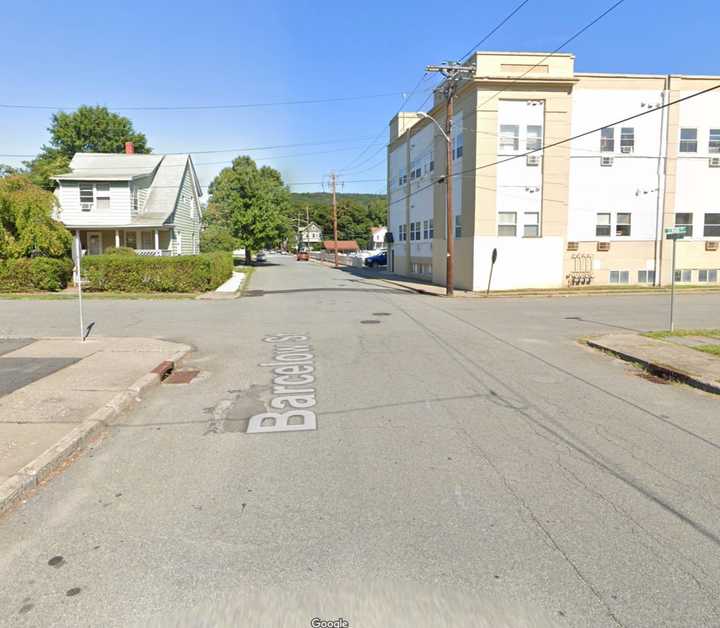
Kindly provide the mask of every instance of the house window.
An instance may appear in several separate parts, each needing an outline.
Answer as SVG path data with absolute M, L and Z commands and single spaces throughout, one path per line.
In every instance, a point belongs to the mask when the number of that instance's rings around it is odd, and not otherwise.
M 95 187 L 96 199 L 96 209 L 110 209 L 110 183 L 97 183 Z
M 455 238 L 460 238 L 462 237 L 462 233 L 461 214 L 459 214 L 455 216 L 455 222 L 454 226 Z
M 709 153 L 720 153 L 720 129 L 710 129 L 709 134 L 709 144 L 708 149 Z
M 501 153 L 508 152 L 514 152 L 518 150 L 519 146 L 519 125 L 510 125 L 504 124 L 500 126 L 500 136 L 499 140 L 500 150 Z
M 609 276 L 609 283 L 614 284 L 629 284 L 629 271 L 625 270 L 617 271 L 610 271 Z
M 622 153 L 632 153 L 634 150 L 635 139 L 634 134 L 634 128 L 630 127 L 622 127 L 620 137 L 620 145 Z
M 542 145 L 542 126 L 538 125 L 528 125 L 527 128 L 526 147 L 527 151 L 536 151 L 541 149 Z
M 134 231 L 126 231 L 125 234 L 125 246 L 132 249 L 137 249 L 137 233 Z
M 93 208 L 94 202 L 94 189 L 92 184 L 85 184 L 81 183 L 79 186 L 79 192 L 81 208 L 82 211 L 89 211 Z
M 525 212 L 524 217 L 524 226 L 523 237 L 539 237 L 539 212 Z
M 638 283 L 645 284 L 653 284 L 655 281 L 655 270 L 639 270 L 638 273 Z
M 693 231 L 693 213 L 675 213 L 675 227 L 685 227 L 685 233 L 687 237 L 692 237 Z
M 463 153 L 464 140 L 463 133 L 459 133 L 455 138 L 453 144 L 453 158 L 458 159 L 462 157 Z
M 434 237 L 434 224 L 433 219 L 429 219 L 429 239 L 431 239 L 431 241 Z
M 680 132 L 680 139 L 679 152 L 684 153 L 697 153 L 697 128 L 682 128 Z
M 517 232 L 517 212 L 498 212 L 498 236 L 516 236 Z
M 705 213 L 704 234 L 705 237 L 720 237 L 720 213 Z
M 611 213 L 597 213 L 596 220 L 596 237 L 609 237 L 611 233 Z
M 616 236 L 621 237 L 629 237 L 631 234 L 631 213 L 617 213 L 616 222 Z
M 718 277 L 718 269 L 702 269 L 698 271 L 698 281 L 705 283 L 717 283 Z
M 614 128 L 609 127 L 601 129 L 601 137 L 600 148 L 601 152 L 614 152 Z
M 154 240 L 154 233 L 150 231 L 142 231 L 141 234 L 142 249 L 155 249 Z
M 689 283 L 692 281 L 692 270 L 684 269 L 675 271 L 674 279 L 676 282 Z
M 428 238 L 429 240 L 429 221 L 424 219 L 423 224 L 423 239 L 427 240 Z

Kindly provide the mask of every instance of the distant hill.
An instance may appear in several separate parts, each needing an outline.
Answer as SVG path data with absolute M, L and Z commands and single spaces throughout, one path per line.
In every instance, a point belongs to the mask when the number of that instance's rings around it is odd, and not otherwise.
M 325 205 L 330 206 L 332 201 L 332 197 L 331 193 L 321 192 L 308 192 L 304 193 L 296 192 L 291 193 L 292 201 L 295 206 L 300 206 L 304 204 L 313 205 Z M 379 201 L 384 202 L 387 196 L 382 194 L 344 193 L 336 193 L 337 201 L 344 200 L 353 201 L 361 205 L 368 205 L 373 201 Z

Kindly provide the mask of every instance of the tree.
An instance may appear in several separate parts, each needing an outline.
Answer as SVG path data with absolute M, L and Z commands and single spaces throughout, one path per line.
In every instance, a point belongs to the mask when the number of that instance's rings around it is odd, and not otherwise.
M 72 243 L 72 237 L 69 231 L 59 222 L 53 219 L 52 215 L 55 204 L 54 195 L 33 184 L 27 177 L 15 175 L 0 178 L 0 259 L 26 257 L 38 255 L 48 257 L 59 258 L 69 256 Z
M 133 142 L 135 153 L 150 153 L 145 135 L 135 130 L 130 119 L 111 112 L 104 106 L 82 106 L 72 113 L 60 112 L 53 114 L 48 130 L 51 136 L 49 144 L 43 146 L 40 154 L 33 161 L 25 162 L 30 180 L 50 191 L 53 185 L 50 177 L 67 171 L 70 161 L 76 152 L 121 153 L 125 151 L 125 142 Z
M 202 253 L 220 251 L 232 251 L 236 248 L 235 243 L 235 238 L 228 228 L 218 224 L 211 224 L 202 231 L 200 237 L 200 248 Z
M 223 169 L 212 182 L 209 189 L 210 198 L 205 216 L 206 225 L 225 228 L 246 251 L 246 262 L 250 261 L 252 252 L 276 244 L 286 238 L 289 228 L 286 217 L 290 206 L 290 197 L 279 172 L 267 166 L 258 169 L 251 157 L 243 156 L 235 159 L 230 167 Z

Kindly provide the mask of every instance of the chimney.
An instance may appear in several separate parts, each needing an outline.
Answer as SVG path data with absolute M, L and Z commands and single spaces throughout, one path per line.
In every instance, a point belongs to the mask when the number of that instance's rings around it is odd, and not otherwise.
M 130 155 L 134 154 L 134 146 L 133 142 L 127 141 L 129 142 L 125 142 L 125 154 Z

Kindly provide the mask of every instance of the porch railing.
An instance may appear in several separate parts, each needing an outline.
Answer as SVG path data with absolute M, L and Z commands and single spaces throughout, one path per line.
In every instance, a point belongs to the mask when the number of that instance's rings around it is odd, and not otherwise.
M 136 255 L 143 256 L 168 256 L 172 254 L 171 249 L 136 249 L 135 251 Z

